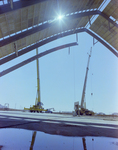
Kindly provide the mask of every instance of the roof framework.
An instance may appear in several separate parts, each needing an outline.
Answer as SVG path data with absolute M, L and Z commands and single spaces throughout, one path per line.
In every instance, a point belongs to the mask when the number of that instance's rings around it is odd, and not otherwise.
M 73 42 L 73 43 L 66 44 L 50 49 L 45 51 L 41 53 L 30 58 L 25 60 L 26 61 L 22 61 L 22 62 L 11 67 L 1 72 L 0 73 L 0 77 L 1 77 L 11 72 L 12 71 L 13 71 L 31 62 L 39 58 L 51 53 L 56 51 L 59 50 L 69 47 L 75 46 L 79 44 L 77 42 Z
M 104 1 L 105 0 L 58 0 L 60 1 L 54 0 L 29 0 L 28 2 L 25 0 L 20 0 L 13 3 L 12 8 L 10 4 L 5 4 L 0 6 L 0 55 L 1 61 L 0 59 L 0 64 L 3 64 L 34 49 L 43 45 L 58 38 L 81 32 L 86 32 L 95 38 L 108 48 L 108 49 L 118 57 L 118 17 L 118 4 L 117 0 L 110 1 L 103 11 L 100 11 L 99 8 Z M 58 21 L 57 17 L 60 13 L 64 16 L 62 21 Z M 98 15 L 97 19 L 92 23 L 91 18 L 96 15 Z M 90 24 L 90 28 L 85 28 L 88 23 Z

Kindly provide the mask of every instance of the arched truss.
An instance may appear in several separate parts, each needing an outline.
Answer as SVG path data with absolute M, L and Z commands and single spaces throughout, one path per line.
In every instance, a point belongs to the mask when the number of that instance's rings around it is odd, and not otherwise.
M 33 61 L 46 55 L 59 50 L 66 48 L 70 48 L 70 47 L 78 45 L 78 43 L 76 42 L 71 42 L 73 43 L 66 44 L 56 47 L 53 48 L 45 51 L 41 53 L 39 53 L 39 54 L 27 59 L 24 61 L 20 62 L 20 63 L 13 66 L 1 72 L 0 73 L 0 77 L 1 77 L 19 68 Z
M 118 34 L 118 26 L 117 21 L 112 19 L 114 18 L 118 18 L 118 12 L 117 8 L 118 4 L 116 0 L 112 0 L 105 9 L 101 13 L 101 11 L 97 9 L 103 1 L 104 0 L 99 0 L 99 6 L 97 2 L 95 9 L 94 7 L 93 7 L 96 0 L 94 1 L 91 0 L 91 7 L 89 5 L 88 0 L 83 0 L 86 5 L 86 10 L 82 11 L 81 10 L 77 12 L 71 13 L 74 10 L 69 9 L 69 13 L 65 15 L 62 22 L 53 18 L 48 19 L 48 20 L 33 26 L 29 26 L 29 28 L 23 30 L 13 34 L 9 36 L 9 34 L 4 34 L 7 36 L 1 36 L 0 45 L 0 58 L 1 56 L 0 65 L 1 65 L 11 60 L 28 52 L 47 43 L 62 37 L 77 33 L 84 32 L 86 32 L 92 36 L 100 42 L 106 47 L 114 54 L 118 57 L 118 38 L 117 40 Z M 15 4 L 21 3 L 21 1 L 16 3 L 14 2 L 14 10 L 17 12 L 18 7 L 26 7 L 26 2 L 22 2 L 24 4 L 19 6 Z M 30 1 L 29 6 L 30 7 L 34 4 L 47 3 L 47 0 L 43 1 L 42 0 L 38 1 L 37 0 L 33 2 Z M 92 23 L 91 22 L 91 18 L 96 15 L 99 15 L 97 19 Z M 85 28 L 85 27 L 88 22 L 90 23 L 90 28 Z M 5 13 L 4 9 L 0 9 L 0 13 L 3 14 Z M 113 8 L 115 13 L 113 13 L 113 10 L 111 14 L 113 16 L 111 19 L 110 12 Z M 76 0 L 67 0 L 73 3 L 78 1 Z M 31 38 L 32 39 L 35 38 L 33 42 L 29 42 Z M 10 12 L 10 7 L 9 10 L 7 7 L 6 12 Z M 23 42 L 28 40 L 29 44 Z M 116 3 L 116 6 L 112 5 Z M 92 9 L 88 9 L 91 8 L 92 7 Z M 83 8 L 84 10 L 84 5 Z M 109 13 L 108 11 L 109 8 Z
M 111 46 L 102 39 L 99 37 L 94 33 L 90 30 L 85 28 L 80 28 L 82 29 L 76 29 L 73 34 L 73 31 L 69 31 L 59 35 L 56 35 L 47 39 L 44 40 L 33 45 L 20 51 L 19 52 L 17 57 L 16 54 L 14 53 L 6 57 L 1 59 L 0 61 L 0 65 L 1 65 L 11 60 L 13 60 L 13 59 L 18 57 L 19 56 L 20 56 L 26 53 L 39 47 L 45 45 L 45 44 L 60 38 L 71 35 L 77 33 L 85 32 L 92 36 L 93 37 L 101 43 L 106 47 L 114 54 L 118 57 L 118 53 L 114 50 L 115 49 L 111 47 L 113 46 Z

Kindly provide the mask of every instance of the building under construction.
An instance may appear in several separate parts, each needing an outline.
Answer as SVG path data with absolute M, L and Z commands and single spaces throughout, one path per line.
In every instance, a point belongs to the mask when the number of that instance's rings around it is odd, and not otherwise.
M 69 54 L 70 52 L 70 47 L 78 45 L 78 34 L 84 32 L 90 35 L 93 39 L 93 46 L 98 42 L 104 45 L 111 53 L 114 57 L 118 57 L 118 0 L 0 0 L 0 65 L 4 67 L 4 65 L 36 49 L 36 54 L 30 58 L 23 60 L 17 64 L 13 64 L 13 66 L 6 69 L 0 70 L 0 75 L 1 79 L 7 74 L 9 74 L 19 68 L 31 62 L 36 60 L 37 64 L 37 94 L 36 101 L 32 98 L 32 105 L 27 99 L 27 104 L 34 106 L 24 109 L 32 112 L 51 112 L 51 108 L 43 108 L 42 104 L 43 102 L 40 96 L 40 78 L 39 71 L 40 71 L 38 59 L 50 53 L 55 52 L 64 48 L 69 48 Z M 81 117 L 75 117 L 71 114 L 59 114 L 32 113 L 21 111 L 10 111 L 10 109 L 4 110 L 0 110 L 0 130 L 1 142 L 4 137 L 5 141 L 2 146 L 0 142 L 0 149 L 4 148 L 9 149 L 17 149 L 16 147 L 12 148 L 7 144 L 14 142 L 12 145 L 19 143 L 18 150 L 23 143 L 28 144 L 31 150 L 35 144 L 35 139 L 38 138 L 38 142 L 39 146 L 37 149 L 42 149 L 41 144 L 44 143 L 44 149 L 50 148 L 55 149 L 49 145 L 46 148 L 45 143 L 52 142 L 55 146 L 55 142 L 51 140 L 52 136 L 45 138 L 42 143 L 43 134 L 41 133 L 39 138 L 36 131 L 40 131 L 47 134 L 69 136 L 75 137 L 76 136 L 82 137 L 81 143 L 83 143 L 83 149 L 87 150 L 90 140 L 86 141 L 86 136 L 91 136 L 91 138 L 93 148 L 97 140 L 94 143 L 94 137 L 107 137 L 118 138 L 118 119 L 117 115 L 109 116 L 96 116 L 90 116 L 94 114 L 94 113 L 86 108 L 85 101 L 85 95 L 89 65 L 91 55 L 91 51 L 88 57 L 88 61 L 86 71 L 82 93 L 81 99 L 76 102 L 74 106 L 75 114 L 79 116 Z M 74 42 L 62 45 L 62 42 L 58 47 L 57 45 L 51 49 L 45 50 L 42 52 L 38 52 L 38 48 L 58 39 L 69 36 L 70 35 L 76 35 L 76 41 Z M 20 141 L 19 134 L 16 133 L 16 129 L 14 132 L 5 132 L 6 128 L 16 128 L 25 129 L 33 131 L 31 138 L 26 141 L 26 139 L 30 134 L 23 136 L 23 142 Z M 118 146 L 118 142 L 112 138 L 111 144 L 108 139 L 108 144 L 107 148 L 112 145 Z M 71 142 L 74 150 L 74 138 L 67 143 L 62 142 L 63 146 L 68 146 Z M 13 140 L 11 135 L 18 135 L 18 140 Z M 58 144 L 57 148 L 61 149 L 60 148 L 60 141 L 58 137 Z M 9 104 L 5 102 L 5 106 L 9 106 L 11 100 L 9 97 Z M 20 133 L 24 133 L 25 130 L 19 130 Z M 98 146 L 102 146 L 102 139 Z M 77 140 L 76 148 L 79 145 Z M 9 142 L 8 140 L 7 142 L 9 134 L 10 136 Z M 90 115 L 88 116 L 81 116 L 79 115 Z M 1 132 L 2 128 L 4 131 Z M 67 149 L 72 147 L 64 148 Z M 8 88 L 8 86 L 4 89 Z
M 104 45 L 109 50 L 116 56 L 113 57 L 118 57 L 118 38 L 117 40 L 118 34 L 118 20 L 117 22 L 118 16 L 118 4 L 117 0 L 106 1 L 106 0 L 63 0 L 29 0 L 28 2 L 25 0 L 17 0 L 19 1 L 11 0 L 7 1 L 3 0 L 0 3 L 0 59 L 0 65 L 2 65 L 29 52 L 57 39 L 74 34 L 78 34 L 83 32 L 87 33 L 93 37 L 93 45 L 98 41 Z M 42 53 L 38 53 L 34 56 L 17 64 L 7 69 L 0 72 L 0 77 L 1 77 L 39 58 L 48 54 L 56 51 L 66 47 L 70 47 L 78 44 L 78 39 L 77 42 L 69 43 L 65 45 L 61 45 L 59 46 L 43 52 Z M 40 91 L 38 85 L 37 95 L 38 93 L 38 100 L 35 106 L 35 108 L 38 103 L 38 107 L 42 108 L 40 98 Z M 61 26 L 59 23 L 59 20 L 65 20 L 61 22 Z M 83 94 L 83 98 L 84 100 L 84 92 L 85 87 L 84 85 Z M 83 100 L 81 102 L 81 107 L 83 107 Z

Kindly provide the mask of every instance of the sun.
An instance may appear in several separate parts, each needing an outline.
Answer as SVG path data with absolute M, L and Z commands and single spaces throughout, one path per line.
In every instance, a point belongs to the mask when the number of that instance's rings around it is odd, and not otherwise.
M 62 20 L 63 16 L 61 15 L 59 15 L 58 18 L 58 20 Z

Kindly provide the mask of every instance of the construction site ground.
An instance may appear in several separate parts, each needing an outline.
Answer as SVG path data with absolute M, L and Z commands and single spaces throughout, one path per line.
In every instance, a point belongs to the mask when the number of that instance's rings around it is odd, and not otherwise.
M 68 136 L 96 136 L 111 137 L 118 138 L 118 117 L 102 116 L 75 116 L 75 117 L 70 114 L 57 114 L 51 113 L 53 114 L 43 113 L 31 113 L 27 111 L 26 112 L 20 111 L 0 111 L 0 129 L 7 128 L 19 128 L 24 129 L 37 131 L 41 131 L 46 133 L 53 134 Z

